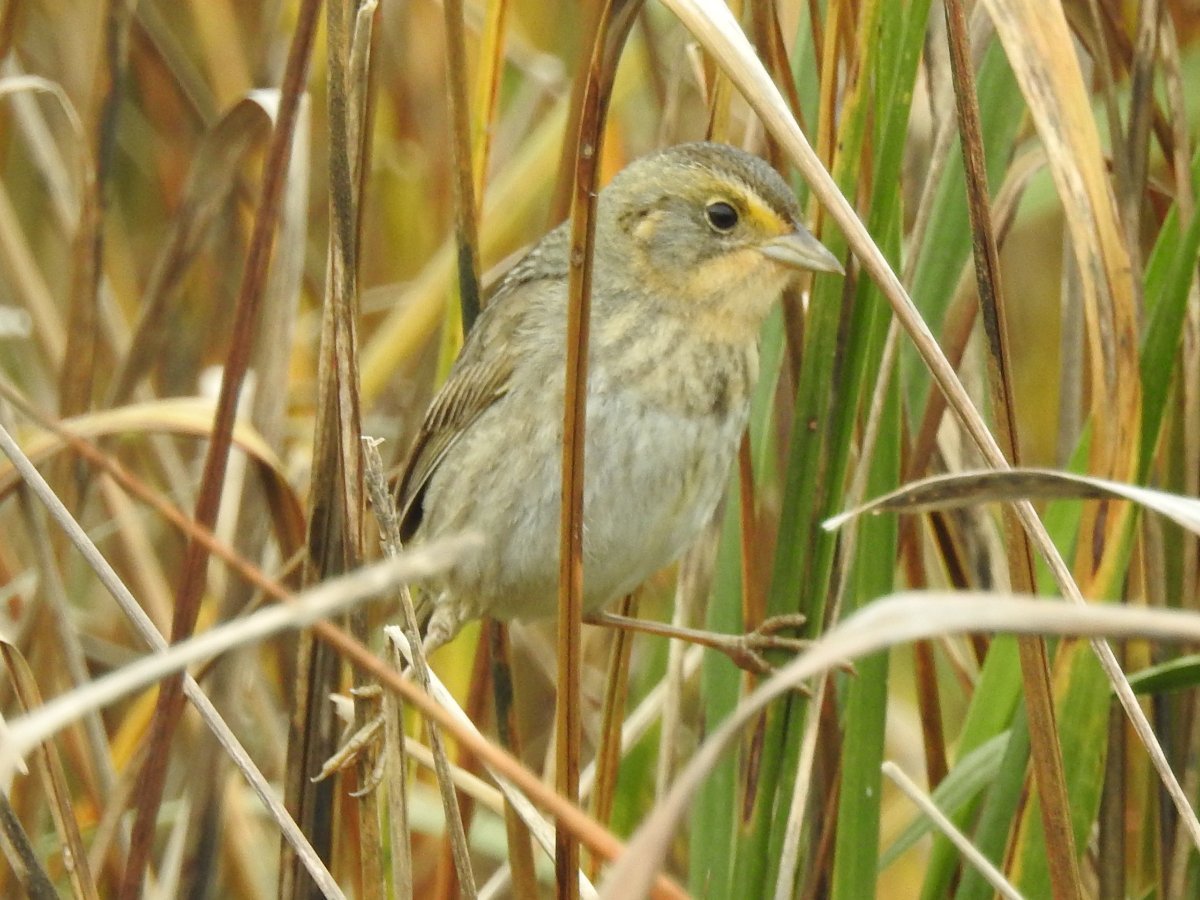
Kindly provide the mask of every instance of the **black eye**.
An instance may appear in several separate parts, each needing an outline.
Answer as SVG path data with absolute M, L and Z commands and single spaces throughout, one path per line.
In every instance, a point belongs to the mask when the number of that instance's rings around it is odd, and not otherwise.
M 719 232 L 726 233 L 731 231 L 738 224 L 739 216 L 737 210 L 727 202 L 721 201 L 715 201 L 708 204 L 705 209 L 705 213 L 707 220 L 712 227 Z

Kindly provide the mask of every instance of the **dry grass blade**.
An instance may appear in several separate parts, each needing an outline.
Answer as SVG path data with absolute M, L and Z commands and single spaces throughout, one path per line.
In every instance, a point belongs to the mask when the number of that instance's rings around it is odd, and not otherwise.
M 71 795 L 62 763 L 55 745 L 47 739 L 37 742 L 35 767 L 47 795 L 52 799 L 50 810 L 62 848 L 65 868 L 71 884 L 74 896 L 91 900 L 99 895 L 89 867 L 86 849 L 80 834 L 76 815 L 71 803 Z M 26 715 L 44 706 L 35 675 L 17 648 L 7 640 L 0 639 L 0 652 L 16 695 Z M 10 770 L 0 772 L 0 781 L 9 785 L 14 773 Z M 24 760 L 20 759 L 17 766 L 18 771 L 25 773 Z M 0 764 L 0 770 L 8 768 Z
M 611 819 L 613 803 L 619 769 L 622 723 L 629 684 L 630 655 L 633 636 L 629 631 L 618 629 L 612 637 L 606 666 L 605 689 L 601 718 L 601 734 L 595 757 L 595 786 L 591 796 L 591 813 L 598 821 L 608 823 Z M 626 596 L 621 602 L 618 614 L 625 617 L 636 615 L 636 597 Z M 598 861 L 593 860 L 589 874 L 594 879 L 598 872 Z
M 525 794 L 505 776 L 493 770 L 492 775 L 506 801 L 521 818 L 544 853 L 557 861 L 557 848 L 559 844 L 556 833 L 540 815 Z M 428 695 L 449 714 L 458 727 L 454 730 L 461 734 L 462 729 L 469 730 L 477 741 L 485 741 L 473 722 L 458 705 L 450 692 L 435 674 L 429 672 Z M 410 644 L 402 631 L 394 626 L 389 626 L 384 630 L 388 638 L 411 665 L 414 657 Z M 576 892 L 590 898 L 596 893 L 582 872 L 575 870 Z
M 1141 415 L 1136 305 L 1137 289 L 1132 276 L 1130 256 L 1107 175 L 1105 159 L 1062 8 L 1032 0 L 985 0 L 1047 152 L 1049 167 L 1064 208 L 1083 298 L 1092 390 L 1092 429 L 1088 469 L 1098 475 L 1121 480 L 1131 478 L 1135 470 Z M 1113 565 L 1124 515 L 1092 516 L 1082 526 L 1079 546 L 1112 548 L 1102 559 L 1080 558 L 1084 590 L 1094 581 L 1103 583 L 1104 568 Z
M 38 338 L 41 352 L 50 366 L 58 366 L 64 352 L 61 317 L 45 279 L 38 266 L 35 254 L 29 245 L 7 189 L 0 182 L 0 260 L 12 281 L 14 297 L 21 300 L 21 308 L 28 317 L 30 329 Z
M 942 833 L 948 836 L 968 861 L 982 873 L 998 894 L 1010 900 L 1020 900 L 1021 895 L 996 867 L 973 847 L 969 841 L 937 807 L 931 798 L 926 794 L 894 762 L 888 761 L 883 764 L 883 771 L 936 825 Z
M 356 568 L 363 560 L 363 465 L 360 449 L 361 421 L 358 375 L 358 262 L 359 178 L 363 128 L 362 86 L 352 86 L 351 54 L 357 4 L 343 0 L 327 2 L 329 159 L 328 184 L 330 221 L 325 290 L 318 354 L 313 469 L 309 490 L 308 557 L 303 578 L 311 584 Z M 319 852 L 331 858 L 336 828 L 334 802 L 337 780 L 314 783 L 309 778 L 336 750 L 337 736 L 328 697 L 340 687 L 341 666 L 330 649 L 307 634 L 302 636 L 297 654 L 298 681 L 289 737 L 286 800 Z M 371 792 L 358 806 L 364 849 L 357 860 L 366 884 L 374 891 L 383 883 L 375 792 Z M 285 857 L 281 862 L 282 896 L 300 896 L 308 890 L 300 868 Z M 350 614 L 350 630 L 361 640 L 366 639 L 366 620 L 359 614 Z M 361 784 L 369 780 L 370 762 L 364 754 L 357 767 Z M 355 703 L 355 725 L 360 728 L 367 722 L 361 703 Z
M 455 873 L 458 877 L 460 891 L 473 895 L 477 893 L 463 818 L 454 789 L 451 763 L 447 754 L 439 725 L 435 722 L 428 721 L 428 739 L 449 838 Z M 398 516 L 393 496 L 388 486 L 378 451 L 378 440 L 363 438 L 363 446 L 367 488 L 380 525 L 381 541 L 385 555 L 396 557 L 402 553 Z M 406 654 L 406 660 L 423 689 L 432 693 L 434 680 L 421 639 L 420 628 L 411 594 L 407 589 L 400 589 L 400 600 L 403 625 L 401 629 L 407 648 L 415 648 Z M 402 827 L 402 835 L 398 839 L 409 840 L 407 822 L 393 822 L 393 832 Z M 401 654 L 399 641 L 391 640 L 391 652 L 394 658 Z M 392 779 L 406 779 L 407 773 L 402 769 L 393 769 Z
M 809 638 L 895 589 L 1005 590 L 1039 555 L 1037 593 L 1097 606 L 1197 609 L 1200 579 L 1200 292 L 1196 280 L 1200 28 L 1175 1 L 757 0 L 391 2 L 298 0 L 288 4 L 86 2 L 0 4 L 0 425 L 32 462 L 0 456 L 0 626 L 46 701 L 164 651 L 194 611 L 197 635 L 287 603 L 304 584 L 381 553 L 392 489 L 387 483 L 462 339 L 458 266 L 494 285 L 571 212 L 581 148 L 600 188 L 636 158 L 705 137 L 758 153 L 793 187 L 805 221 L 850 271 L 844 282 L 802 279 L 764 323 L 748 425 L 719 515 L 688 555 L 638 588 L 639 616 L 692 628 L 711 643 L 800 609 Z M 870 653 L 852 673 L 829 669 L 747 718 L 715 766 L 687 770 L 696 749 L 796 652 L 773 642 L 755 675 L 675 638 L 638 638 L 606 669 L 611 631 L 582 630 L 579 672 L 578 751 L 553 738 L 554 624 L 514 628 L 510 678 L 500 671 L 499 628 L 473 623 L 432 662 L 475 728 L 452 719 L 381 631 L 392 620 L 421 649 L 402 589 L 348 618 L 320 622 L 187 667 L 181 691 L 187 702 L 170 746 L 149 737 L 158 686 L 136 689 L 45 741 L 66 774 L 61 788 L 33 773 L 13 779 L 0 810 L 0 895 L 72 893 L 66 835 L 74 820 L 98 896 L 120 896 L 123 876 L 146 858 L 145 890 L 165 895 L 447 897 L 458 893 L 453 854 L 469 859 L 482 898 L 552 894 L 556 827 L 580 848 L 560 874 L 605 880 L 628 835 L 673 809 L 678 823 L 633 844 L 661 896 L 990 896 L 998 890 L 880 768 L 892 759 L 1024 897 L 1075 894 L 1072 858 L 1085 894 L 1187 897 L 1200 893 L 1200 700 L 1186 689 L 1200 668 L 1186 648 L 1130 639 L 1114 643 L 1004 633 L 927 636 L 960 620 L 995 628 L 992 606 L 1033 623 L 1033 614 L 992 594 L 899 609 L 922 629 L 914 645 Z M 601 128 L 593 45 L 605 17 L 636 6 Z M 250 342 L 233 305 L 264 261 L 264 177 L 283 178 Z M 144 768 L 164 758 L 169 769 L 147 850 L 129 848 Z M 521 417 L 487 455 L 508 488 L 525 454 Z M 325 758 L 324 739 L 345 749 L 303 813 L 287 809 Z M 1069 809 L 1030 760 L 1058 742 Z M 1019 647 L 1051 647 L 1048 679 L 1030 688 Z M 0 676 L 0 721 L 25 720 L 15 683 Z M 301 79 L 288 54 L 311 23 L 315 55 Z M 529 827 L 490 778 L 494 770 L 524 798 Z M 577 806 L 539 766 L 572 778 L 578 765 Z M 374 465 L 359 429 L 388 438 Z M 226 447 L 219 422 L 239 393 Z M 278 123 L 293 133 L 282 171 Z M 874 620 L 901 641 L 907 621 Z M 693 776 L 701 784 L 682 806 L 676 793 Z M 659 284 L 631 257 L 640 288 Z M 1026 714 L 1034 693 L 1054 717 Z M 637 882 L 605 884 L 624 899 Z
M 48 610 L 51 627 L 68 683 L 75 686 L 85 683 L 89 677 L 86 654 L 79 636 L 72 624 L 69 595 L 52 551 L 55 541 L 48 527 L 44 511 L 35 503 L 27 487 L 18 489 L 18 500 L 29 534 L 34 537 L 36 568 Z M 93 715 L 83 721 L 83 734 L 95 784 L 88 784 L 92 789 L 111 796 L 116 779 L 113 763 L 107 744 L 104 725 L 99 716 Z M 11 428 L 11 415 L 7 404 L 0 403 L 0 423 Z
M 189 262 L 225 197 L 235 188 L 237 168 L 251 148 L 266 137 L 278 111 L 279 91 L 256 91 L 233 106 L 205 135 L 192 163 L 179 211 L 173 220 L 171 233 L 157 259 L 148 282 L 129 344 L 129 353 L 120 363 L 109 393 L 108 405 L 119 405 L 127 401 L 136 385 L 157 360 L 170 336 L 171 301 Z M 286 241 L 281 241 L 281 248 L 288 246 Z
M 785 900 L 792 895 L 800 862 L 801 842 L 803 827 L 801 820 L 809 806 L 809 796 L 812 786 L 813 768 L 816 751 L 816 744 L 821 731 L 821 717 L 814 715 L 806 725 L 802 741 L 790 806 L 789 819 L 783 842 L 779 870 L 774 896 L 775 900 Z M 826 701 L 826 693 L 829 688 L 829 680 L 826 674 L 821 674 L 815 679 L 812 689 L 814 708 L 820 709 Z
M 225 366 L 219 403 L 204 468 L 195 519 L 208 528 L 216 523 L 239 397 L 255 337 L 294 132 L 315 31 L 319 2 L 310 0 L 302 6 L 287 63 L 279 117 L 271 139 L 254 229 L 233 318 L 233 340 Z M 146 757 L 136 803 L 137 810 L 122 888 L 127 897 L 140 893 L 150 855 L 154 829 L 170 754 L 166 752 L 182 709 L 182 680 L 173 677 L 162 685 L 149 738 L 152 750 Z M 172 629 L 172 642 L 188 637 L 195 627 L 208 557 L 202 546 L 190 541 L 183 566 Z
M 907 286 L 912 284 L 920 248 L 924 243 L 934 206 L 934 197 L 945 170 L 957 135 L 956 122 L 954 117 L 946 115 L 938 117 L 939 123 L 933 141 L 933 148 L 930 154 L 928 174 L 916 209 L 914 222 L 907 238 L 907 246 L 913 251 L 907 254 L 902 279 Z M 969 23 L 969 45 L 972 49 L 972 66 L 977 65 L 980 52 L 989 42 L 993 33 L 990 19 L 985 15 L 982 7 L 976 6 L 972 11 Z M 948 108 L 952 102 L 953 85 L 948 82 L 935 91 L 931 86 L 931 103 L 935 109 Z
M 959 120 L 976 277 L 988 350 L 988 371 L 991 400 L 996 411 L 1001 443 L 1012 465 L 1019 463 L 1015 408 L 1013 398 L 1009 332 L 1006 308 L 1001 287 L 998 242 L 992 219 L 979 109 L 964 8 L 961 0 L 948 0 L 945 9 L 950 56 Z M 1032 562 L 1027 541 L 1010 527 L 1005 527 L 1013 547 L 1010 553 L 1010 567 L 1025 591 L 1032 587 Z
M 56 206 L 65 225 L 74 227 L 82 215 L 83 193 L 93 181 L 90 158 L 86 151 L 84 126 L 74 105 L 60 84 L 37 76 L 11 75 L 0 80 L 0 97 L 12 97 L 21 121 L 30 123 L 27 127 L 36 149 L 45 149 L 37 158 L 44 161 L 42 171 L 53 188 Z M 14 293 L 32 319 L 33 331 L 42 345 L 42 351 L 53 371 L 60 371 L 65 349 L 62 317 L 4 186 L 0 183 L 0 256 Z M 61 110 L 76 146 L 73 166 L 64 166 L 49 140 L 38 140 L 41 130 L 31 123 L 44 127 L 35 111 L 23 111 L 21 101 L 30 93 L 50 95 Z M 74 180 L 74 190 L 69 190 L 65 185 Z M 64 175 L 64 168 L 75 177 L 69 179 Z
M 492 132 L 491 124 L 495 113 L 504 66 L 504 43 L 507 27 L 509 0 L 494 0 L 487 4 L 479 54 L 478 71 L 474 102 L 472 106 L 473 119 L 470 130 L 472 138 L 472 165 L 474 196 L 477 204 L 481 204 L 487 172 Z
M 666 797 L 639 826 L 618 862 L 609 870 L 600 888 L 603 900 L 645 897 L 695 793 L 721 756 L 747 725 L 753 722 L 767 705 L 815 676 L 887 648 L 922 639 L 961 634 L 1001 633 L 1120 639 L 1140 638 L 1173 643 L 1200 641 L 1200 615 L 1190 612 L 1115 606 L 1083 606 L 1047 598 L 1033 598 L 986 592 L 907 592 L 878 599 L 826 632 L 809 648 L 752 693 L 701 745 Z
M 99 301 L 104 259 L 105 235 L 102 222 L 108 203 L 108 183 L 113 173 L 117 134 L 117 119 L 124 97 L 125 79 L 134 6 L 121 0 L 113 0 L 104 6 L 101 52 L 96 57 L 94 106 L 88 113 L 88 131 L 91 142 L 90 164 L 86 166 L 77 226 L 72 242 L 70 299 L 67 318 L 65 354 L 59 376 L 59 407 L 62 414 L 71 415 L 91 408 L 101 338 Z
M 158 432 L 183 436 L 204 437 L 208 432 L 214 407 L 211 401 L 197 398 L 180 398 L 143 403 L 90 413 L 59 423 L 46 419 L 41 423 L 47 431 L 27 433 L 22 441 L 23 453 L 36 464 L 45 465 L 56 455 L 68 450 L 101 459 L 100 452 L 93 447 L 90 452 L 81 445 L 90 439 L 139 433 L 150 434 Z M 280 536 L 285 547 L 293 547 L 298 524 L 303 519 L 298 499 L 287 483 L 281 462 L 260 435 L 249 424 L 240 421 L 235 424 L 232 439 L 234 446 L 248 454 L 254 462 L 265 489 L 272 498 L 278 524 L 282 526 Z M 21 481 L 15 462 L 0 464 L 0 500 L 12 492 Z M 0 380 L 0 391 L 25 412 L 36 413 L 36 409 L 25 402 L 6 384 Z
M 510 647 L 507 625 L 493 620 L 483 623 L 487 636 L 488 653 L 490 657 L 496 727 L 501 747 L 519 759 L 522 753 L 522 744 L 515 707 Z M 513 805 L 505 800 L 503 810 L 508 851 L 508 866 L 513 890 L 517 896 L 535 896 L 538 889 L 530 831 Z M 488 891 L 486 884 L 481 896 Z
M 1172 168 L 1175 178 L 1174 192 L 1184 219 L 1190 219 L 1194 202 L 1194 189 L 1189 178 L 1189 164 L 1191 142 L 1188 132 L 1183 79 L 1181 70 L 1180 47 L 1172 18 L 1168 16 L 1162 19 L 1160 26 L 1159 50 L 1162 60 L 1165 89 L 1168 100 L 1169 120 L 1173 128 L 1172 139 Z
M 380 395 L 402 361 L 410 360 L 437 329 L 445 308 L 444 300 L 455 270 L 455 252 L 453 242 L 445 242 L 433 253 L 415 282 L 406 288 L 385 319 L 374 330 L 363 351 L 362 368 L 362 393 L 364 402 L 370 402 Z M 567 111 L 565 102 L 560 101 L 539 123 L 526 142 L 517 158 L 496 178 L 484 199 L 484 220 L 487 226 L 481 233 L 480 254 L 485 258 L 495 254 L 499 235 L 515 221 L 529 213 L 537 196 L 533 187 L 553 170 L 553 159 L 561 138 Z
M 7 779 L 31 749 L 69 723 L 132 692 L 148 686 L 195 663 L 262 640 L 283 631 L 304 628 L 365 601 L 379 597 L 397 585 L 434 576 L 477 547 L 477 541 L 467 537 L 428 545 L 404 556 L 376 563 L 323 583 L 295 596 L 290 602 L 269 607 L 238 620 L 217 627 L 150 655 L 59 697 L 26 716 L 5 724 L 4 756 L 0 761 L 0 777 Z
M 656 690 L 662 691 L 661 719 L 655 775 L 655 796 L 661 796 L 667 789 L 683 759 L 687 727 L 684 696 L 689 676 L 688 661 L 692 653 L 701 651 L 702 646 L 672 639 L 669 643 L 666 671 Z M 717 551 L 717 524 L 714 520 L 690 551 L 680 560 L 673 606 L 671 626 L 681 631 L 695 627 L 711 586 L 713 561 Z M 636 713 L 626 719 L 622 732 L 622 748 L 626 747 L 626 730 L 635 720 Z M 743 549 L 743 571 L 748 570 L 751 558 Z M 616 631 L 615 639 L 624 638 L 624 629 Z M 748 499 L 748 489 L 739 492 Z
M 21 887 L 31 900 L 57 900 L 58 895 L 53 883 L 39 862 L 34 848 L 6 794 L 0 794 L 0 846 Z
M 961 364 L 980 306 L 970 294 L 972 265 L 967 263 L 962 270 L 949 311 L 943 323 L 943 333 L 941 343 L 952 366 L 957 370 Z M 995 224 L 997 240 L 1002 244 L 1014 221 L 1019 203 L 1029 182 L 1044 167 L 1044 154 L 1036 150 L 1022 154 L 1010 167 L 992 206 L 992 220 Z M 907 470 L 911 478 L 925 472 L 935 448 L 937 435 L 947 404 L 945 393 L 934 391 L 929 394 L 913 446 Z M 912 277 L 906 273 L 906 282 Z
M 0 424 L 0 451 L 6 454 L 34 494 L 42 502 L 134 626 L 146 646 L 161 652 L 168 644 L 108 562 L 69 513 L 7 431 Z M 287 841 L 293 846 L 316 883 L 328 897 L 339 897 L 341 892 L 294 822 L 277 799 L 274 789 L 254 764 L 245 750 L 192 677 L 186 674 L 183 684 L 184 693 L 267 808 Z
M 501 777 L 507 779 L 537 806 L 571 828 L 588 849 L 608 860 L 617 859 L 623 847 L 612 834 L 544 784 L 541 778 L 501 749 L 484 739 L 472 723 L 463 721 L 456 703 L 444 706 L 416 685 L 404 678 L 346 633 L 326 622 L 319 622 L 313 627 L 322 639 L 335 647 L 350 661 L 375 677 L 384 688 L 399 694 L 426 717 L 452 733 L 460 744 Z M 652 895 L 657 898 L 681 898 L 687 895 L 673 881 L 663 875 L 653 880 Z M 388 637 L 404 652 L 409 643 L 401 631 L 391 626 Z
M 464 332 L 470 330 L 481 308 L 479 242 L 469 119 L 469 101 L 466 83 L 468 69 L 462 0 L 449 0 L 443 4 L 443 21 L 446 44 L 445 63 L 451 124 L 450 140 L 455 222 L 455 244 L 461 317 Z M 434 757 L 449 839 L 449 845 L 459 892 L 466 897 L 476 897 L 478 892 L 462 817 L 450 780 L 450 766 L 439 730 L 431 722 L 429 736 Z M 404 599 L 405 627 L 413 637 L 418 626 L 408 597 Z M 418 660 L 415 664 L 421 683 L 428 688 L 429 674 L 423 655 L 418 652 Z M 457 335 L 447 335 L 446 340 L 457 345 Z M 398 547 L 398 535 L 390 538 Z
M 962 0 L 945 0 L 945 16 L 961 138 L 975 269 L 984 334 L 986 338 L 989 394 L 996 417 L 1000 444 L 1012 466 L 1021 460 L 1017 426 L 1006 299 L 1002 290 L 997 239 L 991 215 L 979 106 Z M 1040 802 L 1041 819 L 1048 846 L 1052 889 L 1057 897 L 1080 897 L 1083 893 L 1072 826 L 1061 744 L 1057 730 L 1047 647 L 1041 639 L 1023 637 L 1018 642 L 1031 747 L 1031 769 Z M 1032 550 L 1011 506 L 1004 506 L 1002 518 L 1009 575 L 1012 587 L 1019 592 L 1032 593 L 1036 585 Z
M 923 479 L 830 518 L 822 525 L 829 530 L 839 528 L 852 518 L 887 511 L 918 512 L 959 507 L 984 502 L 1012 502 L 1016 500 L 1079 499 L 1120 499 L 1135 502 L 1166 517 L 1195 534 L 1200 534 L 1200 499 L 1095 477 L 1050 469 L 1021 468 L 1004 471 L 987 470 L 962 472 Z

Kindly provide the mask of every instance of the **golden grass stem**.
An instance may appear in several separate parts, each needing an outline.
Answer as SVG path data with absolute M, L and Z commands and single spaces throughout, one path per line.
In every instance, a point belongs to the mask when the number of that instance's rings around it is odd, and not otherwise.
M 982 134 L 965 10 L 961 0 L 946 0 L 944 9 L 961 139 L 978 295 L 986 339 L 989 392 L 996 415 L 999 443 L 1011 465 L 1020 465 L 1017 419 L 1013 396 L 1008 326 L 1000 273 L 999 253 L 992 221 Z M 1061 747 L 1056 723 L 1048 653 L 1045 641 L 1038 637 L 1021 637 L 1018 644 L 1030 737 L 1033 777 L 1037 785 L 1052 889 L 1056 898 L 1083 897 Z M 1035 583 L 1032 547 L 1011 506 L 1002 511 L 1010 580 L 1017 593 L 1032 593 Z
M 447 49 L 446 63 L 452 131 L 451 143 L 460 300 L 464 333 L 469 332 L 481 308 L 476 194 L 469 118 L 470 106 L 467 84 L 468 65 L 466 55 L 465 31 L 462 0 L 444 0 L 443 5 Z
M 620 52 L 641 4 L 639 0 L 606 0 L 597 26 L 583 93 L 572 189 L 565 384 L 557 658 L 558 662 L 558 700 L 556 716 L 556 782 L 559 793 L 571 804 L 578 803 L 581 733 L 579 676 L 583 666 L 580 640 L 583 595 L 584 449 L 587 391 L 587 370 L 595 199 L 597 194 L 598 168 L 605 121 Z M 556 830 L 556 880 L 560 900 L 578 899 L 579 846 L 573 834 L 565 828 Z

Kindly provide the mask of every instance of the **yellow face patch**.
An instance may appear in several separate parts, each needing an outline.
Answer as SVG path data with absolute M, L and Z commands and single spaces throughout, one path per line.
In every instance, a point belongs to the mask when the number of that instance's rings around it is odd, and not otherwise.
M 730 185 L 723 191 L 715 192 L 708 202 L 733 202 L 740 211 L 743 226 L 765 239 L 781 236 L 792 231 L 794 227 L 783 218 L 754 192 L 739 185 L 736 190 L 728 190 L 734 185 Z

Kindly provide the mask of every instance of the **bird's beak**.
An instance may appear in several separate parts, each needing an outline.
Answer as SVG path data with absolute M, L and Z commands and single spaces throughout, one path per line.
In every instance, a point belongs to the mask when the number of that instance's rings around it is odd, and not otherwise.
M 844 274 L 844 270 L 839 260 L 810 233 L 801 227 L 792 232 L 772 239 L 757 247 L 762 254 L 775 261 L 795 269 Z

